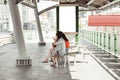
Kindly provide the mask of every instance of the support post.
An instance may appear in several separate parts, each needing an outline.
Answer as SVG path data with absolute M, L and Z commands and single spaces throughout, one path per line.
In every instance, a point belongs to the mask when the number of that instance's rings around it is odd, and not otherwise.
M 40 46 L 45 46 L 46 44 L 43 39 L 42 28 L 41 30 L 40 19 L 39 18 L 37 5 L 36 0 L 33 0 L 33 2 L 35 5 L 34 11 L 35 13 L 35 17 L 37 25 L 38 30 L 38 34 L 40 42 L 37 44 Z
M 77 5 L 75 9 L 76 9 L 75 13 L 76 11 L 76 32 L 79 33 L 79 7 Z M 75 37 L 76 40 L 74 41 L 78 42 L 78 37 L 79 39 L 78 34 L 76 34 L 76 39 Z
M 56 7 L 56 28 L 58 32 L 59 30 L 59 17 L 60 19 L 59 14 L 59 7 L 60 6 Z
M 10 10 L 13 23 L 13 27 L 15 35 L 16 42 L 18 50 L 19 56 L 17 60 L 16 59 L 17 65 L 31 65 L 32 63 L 27 64 L 25 63 L 20 63 L 22 59 L 23 60 L 28 60 L 28 57 L 27 56 L 25 44 L 23 36 L 22 28 L 20 18 L 19 10 L 17 5 L 16 4 L 16 0 L 8 0 L 8 2 Z M 31 59 L 30 60 L 31 62 Z

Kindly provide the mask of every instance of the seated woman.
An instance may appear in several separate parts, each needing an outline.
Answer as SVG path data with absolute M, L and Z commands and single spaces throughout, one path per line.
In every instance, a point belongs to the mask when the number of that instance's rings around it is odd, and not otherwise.
M 53 64 L 50 66 L 56 66 L 56 62 L 55 62 L 59 54 L 59 56 L 64 56 L 66 52 L 65 49 L 66 51 L 66 47 L 65 42 L 62 36 L 63 36 L 62 32 L 60 31 L 59 30 L 56 34 L 56 46 L 53 50 L 52 52 L 52 56 Z
M 53 47 L 50 49 L 49 53 L 46 59 L 43 61 L 43 63 L 48 63 L 50 57 L 54 62 L 53 64 L 55 64 L 55 59 L 57 59 L 59 53 L 59 51 L 56 51 L 54 52 L 54 49 L 56 46 L 54 46 L 61 42 L 62 44 L 65 44 L 65 48 L 63 47 L 67 51 L 63 52 L 64 53 L 64 55 L 68 53 L 69 47 L 70 46 L 69 40 L 67 38 L 63 32 L 59 31 L 56 33 L 56 39 L 54 39 L 54 42 L 52 43 Z M 59 46 L 57 46 L 58 48 Z M 56 55 L 55 53 L 57 53 Z M 52 54 L 52 57 L 51 57 Z M 60 40 L 59 40 L 60 39 Z M 54 54 L 55 54 L 55 55 Z

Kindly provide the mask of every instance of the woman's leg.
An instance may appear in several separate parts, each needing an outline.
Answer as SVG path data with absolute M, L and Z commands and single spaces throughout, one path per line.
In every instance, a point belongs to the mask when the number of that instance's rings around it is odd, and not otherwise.
M 55 67 L 58 66 L 58 54 L 55 54 L 52 58 L 53 62 L 51 66 Z
M 56 59 L 54 55 L 52 58 L 53 63 L 52 61 L 52 65 L 55 65 L 56 64 L 55 59 Z
M 53 49 L 51 48 L 49 51 L 47 58 L 42 62 L 44 63 L 48 63 L 49 61 L 50 56 L 51 58 L 51 54 Z

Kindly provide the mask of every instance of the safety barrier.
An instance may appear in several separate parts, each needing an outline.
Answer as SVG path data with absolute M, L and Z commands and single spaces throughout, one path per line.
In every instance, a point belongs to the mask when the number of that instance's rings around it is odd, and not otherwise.
M 120 55 L 120 48 L 119 50 L 120 44 L 120 35 L 118 34 L 113 33 L 99 32 L 95 31 L 81 30 L 82 34 L 82 38 L 86 39 L 87 40 L 96 46 L 102 49 L 103 50 L 104 50 L 112 54 L 113 55 L 117 56 L 118 58 Z
M 0 45 L 4 45 L 5 44 L 10 43 L 11 37 L 12 36 L 8 36 L 6 37 L 1 37 L 0 40 Z

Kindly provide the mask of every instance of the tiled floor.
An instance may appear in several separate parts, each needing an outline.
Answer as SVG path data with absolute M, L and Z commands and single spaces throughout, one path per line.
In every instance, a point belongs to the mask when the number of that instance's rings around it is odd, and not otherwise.
M 0 47 L 0 80 L 71 80 L 71 75 L 70 77 L 69 69 L 67 68 L 52 68 L 50 65 L 50 63 L 47 64 L 41 63 L 45 58 L 48 52 L 48 50 L 50 46 L 48 45 L 44 47 L 40 47 L 36 44 L 31 44 L 27 45 L 27 48 L 28 56 L 29 54 L 33 61 L 32 63 L 33 63 L 31 67 L 18 67 L 16 66 L 16 62 L 15 62 L 18 55 L 17 51 L 16 46 L 15 44 L 10 44 L 8 45 L 7 45 Z
M 16 64 L 16 59 L 18 56 L 18 54 L 17 49 L 15 44 L 11 44 L 5 45 L 0 47 L 0 80 L 114 80 L 97 62 L 92 58 L 90 56 L 90 61 L 89 63 L 83 62 L 82 61 L 82 57 L 81 55 L 77 55 L 77 60 L 81 61 L 81 62 L 77 63 L 76 66 L 72 65 L 72 63 L 68 66 L 70 67 L 62 68 L 54 68 L 50 66 L 50 63 L 44 64 L 45 63 L 41 63 L 45 58 L 47 56 L 49 49 L 51 46 L 52 45 L 48 44 L 45 46 L 41 46 L 41 47 L 36 43 L 26 44 L 27 52 L 27 53 L 32 59 L 32 66 L 30 67 L 17 67 Z M 71 60 L 73 59 L 71 58 L 70 58 Z
M 77 80 L 116 80 L 107 72 L 105 72 L 107 71 L 103 69 L 90 55 L 89 59 L 89 63 L 87 59 L 89 58 L 87 57 L 89 56 L 86 56 L 86 60 L 83 60 L 81 55 L 77 55 L 77 61 L 78 63 L 74 66 L 70 66 L 70 68 L 71 78 Z M 79 61 L 81 62 L 78 62 Z

